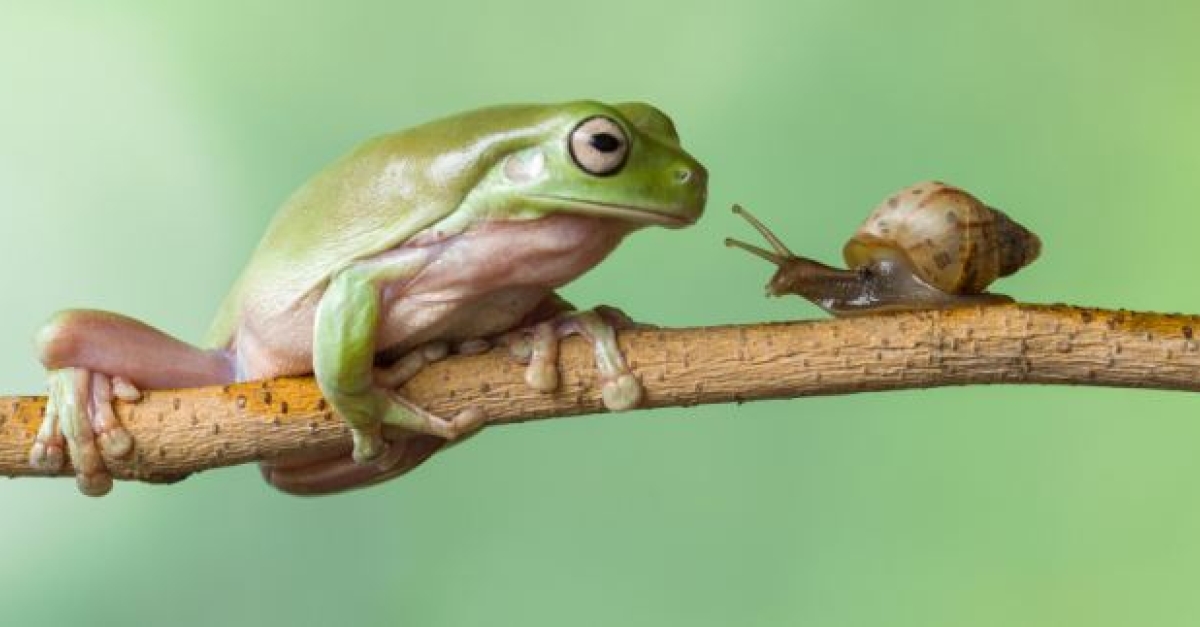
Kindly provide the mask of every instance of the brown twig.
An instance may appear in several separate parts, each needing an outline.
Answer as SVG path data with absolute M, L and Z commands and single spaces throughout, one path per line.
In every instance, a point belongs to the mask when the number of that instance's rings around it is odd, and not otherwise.
M 620 340 L 633 369 L 646 385 L 645 407 L 685 406 L 819 395 L 970 384 L 1037 383 L 1200 390 L 1200 339 L 1192 338 L 1200 317 L 1078 308 L 1064 305 L 1007 305 L 995 307 L 883 315 L 853 319 L 624 332 Z M 136 453 L 126 460 L 109 460 L 115 477 L 161 482 L 206 469 L 244 463 L 304 450 L 345 445 L 349 432 L 323 401 L 311 379 L 292 378 L 198 389 L 151 391 L 138 403 L 120 404 L 117 411 L 137 443 Z M 472 404 L 485 410 L 492 425 L 602 411 L 589 348 L 577 339 L 565 342 L 561 354 L 562 388 L 555 394 L 538 393 L 523 384 L 523 369 L 501 351 L 452 359 L 428 367 L 404 388 L 404 395 L 436 413 L 449 416 Z M 0 397 L 0 474 L 31 475 L 25 459 L 45 403 L 44 397 Z

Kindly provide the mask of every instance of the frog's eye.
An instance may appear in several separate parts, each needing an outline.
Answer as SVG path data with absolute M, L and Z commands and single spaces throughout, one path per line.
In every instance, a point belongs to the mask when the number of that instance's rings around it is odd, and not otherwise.
M 572 131 L 569 141 L 569 147 L 571 155 L 576 164 L 587 173 L 598 176 L 614 175 L 624 165 L 629 149 L 629 144 L 623 128 L 611 119 L 603 116 L 596 116 L 584 120 Z

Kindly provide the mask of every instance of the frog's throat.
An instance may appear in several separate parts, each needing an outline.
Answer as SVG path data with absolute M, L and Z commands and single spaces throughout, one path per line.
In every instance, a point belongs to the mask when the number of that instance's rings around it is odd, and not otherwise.
M 559 196 L 545 195 L 533 196 L 537 200 L 557 207 L 572 213 L 617 219 L 640 224 L 652 224 L 675 228 L 686 226 L 694 223 L 696 219 L 685 217 L 693 212 L 674 208 L 658 209 L 582 200 Z

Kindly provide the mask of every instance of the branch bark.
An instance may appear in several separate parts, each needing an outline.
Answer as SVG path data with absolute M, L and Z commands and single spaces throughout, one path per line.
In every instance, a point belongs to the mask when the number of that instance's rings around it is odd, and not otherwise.
M 645 408 L 974 384 L 1068 384 L 1200 391 L 1200 322 L 1198 316 L 1091 309 L 1062 305 L 1016 305 L 879 315 L 849 319 L 623 332 L 620 339 L 630 364 L 646 386 Z M 173 480 L 201 470 L 266 459 L 299 451 L 346 445 L 350 437 L 341 420 L 327 407 L 311 378 L 290 378 L 206 388 L 150 391 L 137 403 L 118 403 L 117 412 L 136 441 L 136 452 L 126 460 L 108 460 L 116 478 L 157 482 Z M 439 415 L 451 415 L 472 404 L 484 410 L 492 425 L 602 412 L 590 348 L 576 337 L 563 343 L 561 355 L 562 387 L 554 394 L 538 393 L 523 384 L 523 369 L 500 350 L 469 357 L 454 357 L 426 368 L 402 389 L 402 394 Z M 27 466 L 27 452 L 41 419 L 45 397 L 0 397 L 0 473 L 15 476 L 35 475 Z

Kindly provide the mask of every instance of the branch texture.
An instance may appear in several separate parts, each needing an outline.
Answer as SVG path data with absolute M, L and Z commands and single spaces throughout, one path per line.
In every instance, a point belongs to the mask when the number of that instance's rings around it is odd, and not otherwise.
M 1019 304 L 980 308 L 878 315 L 850 319 L 623 332 L 619 338 L 632 368 L 646 386 L 646 408 L 970 384 L 1068 384 L 1200 391 L 1200 340 L 1192 338 L 1200 317 L 1180 315 Z M 209 388 L 150 391 L 137 403 L 118 403 L 117 412 L 136 441 L 136 451 L 126 460 L 108 460 L 114 477 L 161 482 L 202 470 L 260 460 L 305 450 L 345 446 L 350 437 L 341 420 L 329 409 L 310 378 L 287 378 Z M 452 357 L 425 369 L 401 390 L 406 397 L 440 415 L 451 415 L 471 405 L 481 407 L 492 425 L 602 412 L 591 352 L 584 342 L 575 337 L 563 343 L 561 357 L 562 387 L 554 394 L 539 393 L 523 383 L 524 368 L 499 350 L 471 357 Z M 0 473 L 12 476 L 33 475 L 26 457 L 44 409 L 45 397 L 0 397 Z

